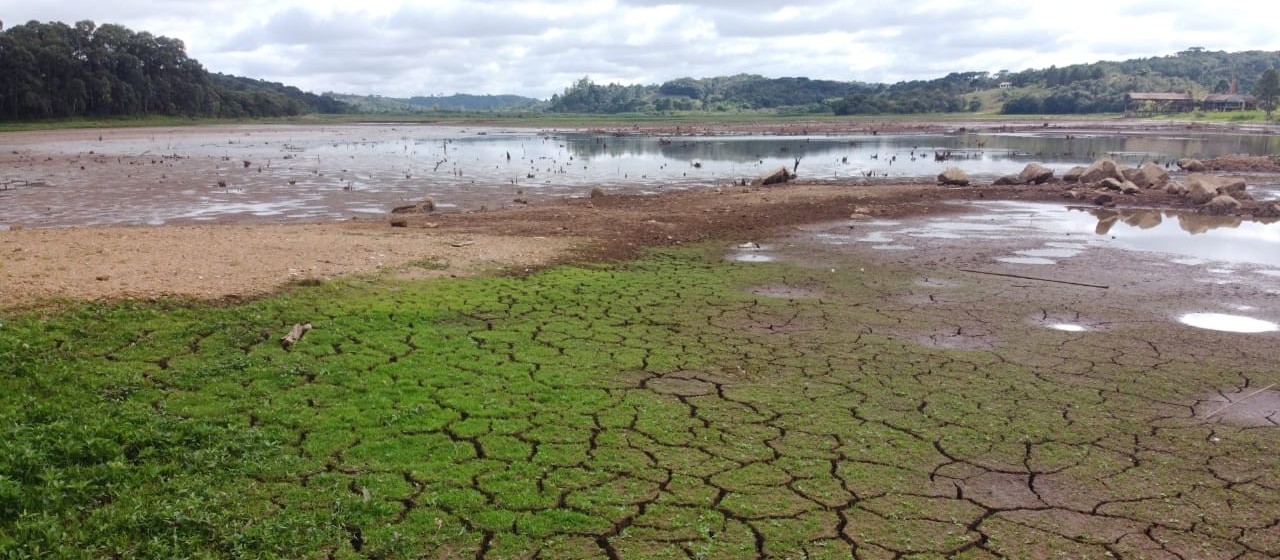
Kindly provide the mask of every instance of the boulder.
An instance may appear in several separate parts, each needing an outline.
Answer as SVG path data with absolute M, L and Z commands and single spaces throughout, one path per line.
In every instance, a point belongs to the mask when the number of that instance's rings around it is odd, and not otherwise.
M 939 185 L 944 185 L 967 186 L 970 182 L 967 173 L 957 167 L 952 167 L 939 174 L 937 180 Z
M 1114 199 L 1111 195 L 1107 194 L 1101 194 L 1094 198 L 1093 203 L 1100 206 L 1114 206 Z
M 1089 166 L 1079 177 L 1079 182 L 1096 183 L 1108 178 L 1113 178 L 1119 180 L 1124 179 L 1114 161 L 1107 159 L 1102 159 Z
M 1233 178 L 1218 178 L 1217 193 L 1228 195 L 1239 200 L 1248 200 L 1253 198 L 1246 194 L 1247 184 L 1245 179 Z
M 1038 163 L 1031 163 L 1024 167 L 1024 170 L 1018 175 L 1017 180 L 1019 184 L 1043 184 L 1055 175 L 1052 170 Z
M 999 178 L 995 180 L 992 184 L 998 186 L 1016 185 L 1020 183 L 1018 175 L 1007 175 Z
M 1187 188 L 1185 195 L 1192 203 L 1199 204 L 1203 204 L 1208 202 L 1218 195 L 1215 183 L 1203 176 L 1192 176 L 1187 183 Z
M 1087 168 L 1083 166 L 1076 166 L 1066 172 L 1063 176 L 1063 180 L 1069 183 L 1073 183 L 1080 182 L 1081 176 L 1086 170 Z
M 1149 188 L 1150 184 L 1146 177 L 1140 169 L 1138 169 L 1127 167 L 1122 167 L 1120 170 L 1122 175 L 1125 179 L 1141 188 Z
M 780 167 L 765 173 L 757 177 L 752 183 L 754 185 L 765 185 L 782 184 L 787 182 L 795 177 L 786 167 Z
M 1182 196 L 1187 194 L 1188 188 L 1181 183 L 1174 181 L 1169 181 L 1164 190 L 1169 194 Z
M 1205 165 L 1199 160 L 1192 158 L 1182 158 L 1176 161 L 1176 165 L 1181 169 L 1188 172 L 1202 172 L 1206 170 Z
M 1203 207 L 1208 213 L 1221 215 L 1228 214 L 1241 208 L 1242 204 L 1234 198 L 1228 195 L 1218 195 L 1210 200 L 1209 202 L 1205 203 Z
M 1124 181 L 1122 184 L 1120 189 L 1123 194 L 1130 195 L 1134 195 L 1139 193 L 1143 190 L 1131 181 Z
M 1151 188 L 1158 189 L 1163 188 L 1170 182 L 1170 176 L 1162 167 L 1153 163 L 1148 163 L 1141 168 L 1142 175 L 1147 183 L 1144 188 Z M 1136 180 L 1134 184 L 1139 184 Z
M 1106 189 L 1120 191 L 1126 182 L 1115 178 L 1107 178 L 1100 181 L 1099 186 Z

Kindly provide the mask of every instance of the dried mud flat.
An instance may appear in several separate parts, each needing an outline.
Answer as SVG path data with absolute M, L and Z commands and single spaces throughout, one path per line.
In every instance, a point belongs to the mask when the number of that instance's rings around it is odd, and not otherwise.
M 161 390 L 152 406 L 179 414 L 209 414 L 209 402 L 249 403 L 231 414 L 242 426 L 274 428 L 295 461 L 259 472 L 256 511 L 282 516 L 347 501 L 368 512 L 342 519 L 343 539 L 328 539 L 317 557 L 431 556 L 581 558 L 1235 558 L 1252 560 L 1280 556 L 1280 461 L 1275 452 L 1275 394 L 1259 390 L 1275 381 L 1275 335 L 1240 336 L 1177 325 L 1180 308 L 1212 301 L 1276 301 L 1265 284 L 1219 283 L 1179 275 L 1175 266 L 1114 253 L 1087 254 L 1089 276 L 1052 276 L 1107 288 L 968 273 L 1026 243 L 1014 235 L 981 249 L 951 250 L 947 240 L 916 240 L 918 250 L 842 252 L 812 241 L 815 222 L 848 232 L 854 215 L 907 220 L 953 211 L 962 200 L 1061 201 L 1061 187 L 939 188 L 928 184 L 719 189 L 652 196 L 608 196 L 487 212 L 417 216 L 398 229 L 380 221 L 314 225 L 71 229 L 0 232 L 7 301 L 30 306 L 34 292 L 75 299 L 176 296 L 221 300 L 256 296 L 305 277 L 387 272 L 413 276 L 631 258 L 648 248 L 714 241 L 731 253 L 740 242 L 760 241 L 779 264 L 723 263 L 670 254 L 637 270 L 586 267 L 497 284 L 492 298 L 472 291 L 423 303 L 437 294 L 421 284 L 391 293 L 350 294 L 355 301 L 304 303 L 302 311 L 319 326 L 290 354 L 279 348 L 274 330 L 224 333 L 218 321 L 161 332 L 115 333 L 118 345 L 85 361 L 89 368 L 124 363 L 183 390 Z M 293 374 L 272 366 L 202 394 L 206 369 L 193 368 L 221 344 L 235 357 L 301 365 Z M 379 388 L 342 415 L 335 404 Z M 263 321 L 272 327 L 295 319 L 291 308 Z M 1142 203 L 1167 207 L 1176 201 L 1144 192 Z M 1056 321 L 1080 324 L 1084 333 L 1047 329 Z M 725 266 L 732 267 L 737 298 L 725 292 Z M 281 387 L 279 401 L 262 401 L 264 386 Z

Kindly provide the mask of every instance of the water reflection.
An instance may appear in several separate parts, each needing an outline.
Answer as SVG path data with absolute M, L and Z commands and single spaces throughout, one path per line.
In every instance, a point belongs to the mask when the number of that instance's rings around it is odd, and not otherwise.
M 1243 316 L 1215 313 L 1191 313 L 1181 316 L 1178 320 L 1187 325 L 1204 329 L 1238 333 L 1263 333 L 1280 331 L 1280 326 L 1273 322 Z

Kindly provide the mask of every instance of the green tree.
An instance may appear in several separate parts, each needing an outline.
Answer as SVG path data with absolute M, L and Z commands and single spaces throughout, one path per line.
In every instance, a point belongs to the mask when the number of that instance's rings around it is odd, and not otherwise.
M 1273 68 L 1265 71 L 1253 89 L 1253 94 L 1258 100 L 1260 105 L 1266 113 L 1267 119 L 1270 121 L 1280 99 L 1280 77 L 1275 69 Z

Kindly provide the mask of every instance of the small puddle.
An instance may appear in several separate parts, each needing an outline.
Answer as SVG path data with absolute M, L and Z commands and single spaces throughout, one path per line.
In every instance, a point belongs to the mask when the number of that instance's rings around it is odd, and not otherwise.
M 754 263 L 758 263 L 775 262 L 777 258 L 771 255 L 755 253 L 739 253 L 731 257 L 732 261 Z
M 1057 264 L 1056 261 L 1050 259 L 1038 257 L 1005 257 L 996 259 L 997 261 L 1010 264 L 1041 265 L 1050 265 Z
M 1083 332 L 1088 330 L 1085 326 L 1067 323 L 1054 323 L 1047 325 L 1050 329 L 1068 332 Z
M 875 250 L 890 251 L 907 251 L 915 249 L 915 247 L 903 245 L 889 244 L 884 245 L 876 245 L 871 248 Z
M 1031 257 L 1056 258 L 1068 258 L 1080 255 L 1081 249 L 1055 248 L 1044 248 L 1042 249 L 1035 249 L 1019 251 L 1015 252 L 1019 255 Z
M 1280 324 L 1244 316 L 1215 313 L 1190 313 L 1180 317 L 1179 322 L 1193 327 L 1210 330 L 1239 333 L 1263 333 L 1280 331 Z

